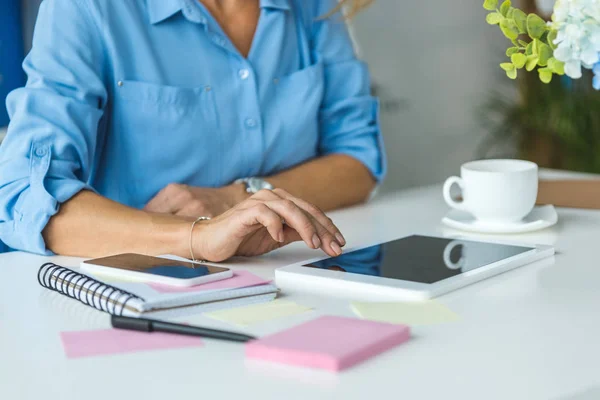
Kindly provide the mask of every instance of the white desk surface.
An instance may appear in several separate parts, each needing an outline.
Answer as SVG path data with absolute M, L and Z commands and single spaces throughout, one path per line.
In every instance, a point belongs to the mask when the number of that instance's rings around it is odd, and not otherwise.
M 340 374 L 244 360 L 242 345 L 208 339 L 202 348 L 153 351 L 134 354 L 67 360 L 58 339 L 60 330 L 109 328 L 108 316 L 38 286 L 36 276 L 37 269 L 47 258 L 21 253 L 0 254 L 0 399 L 165 399 L 192 398 L 215 399 L 361 399 L 376 397 L 400 399 L 527 399 L 576 400 L 600 398 L 600 267 L 597 258 L 600 245 L 600 212 L 560 209 L 558 226 L 541 232 L 509 237 L 521 241 L 556 245 L 556 258 L 523 267 L 443 296 L 438 299 L 461 316 L 458 322 L 414 328 L 411 341 Z M 438 223 L 447 210 L 441 197 L 441 186 L 404 191 L 382 197 L 366 206 L 335 212 L 333 216 L 353 247 L 416 233 L 455 234 Z M 277 331 L 323 314 L 353 316 L 346 300 L 287 291 L 289 299 L 317 308 L 313 313 L 272 321 L 246 329 L 249 334 L 262 335 Z M 313 257 L 315 253 L 296 244 L 265 257 L 233 263 L 234 268 L 246 268 L 265 277 L 273 277 L 274 268 Z M 233 329 L 228 325 L 200 315 L 185 319 L 191 323 L 225 329 Z M 68 266 L 78 266 L 79 259 L 56 257 L 52 261 Z

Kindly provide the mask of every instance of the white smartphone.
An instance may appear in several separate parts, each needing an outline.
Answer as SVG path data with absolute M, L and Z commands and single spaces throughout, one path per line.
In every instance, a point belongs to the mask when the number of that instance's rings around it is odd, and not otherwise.
M 138 281 L 184 287 L 188 287 L 225 279 L 232 277 L 233 273 L 230 269 L 226 268 L 206 265 L 192 262 L 173 260 L 162 258 L 130 253 L 83 261 L 80 266 L 82 270 L 109 277 L 130 279 Z

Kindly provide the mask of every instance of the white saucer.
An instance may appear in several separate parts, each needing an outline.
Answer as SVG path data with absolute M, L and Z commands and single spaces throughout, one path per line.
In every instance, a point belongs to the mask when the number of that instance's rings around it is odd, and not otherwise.
M 476 220 L 472 215 L 465 211 L 453 210 L 449 211 L 442 220 L 442 223 L 452 228 L 471 232 L 503 234 L 532 232 L 533 231 L 540 230 L 555 225 L 558 220 L 558 215 L 553 205 L 537 206 L 521 222 L 515 223 L 511 223 L 491 224 Z

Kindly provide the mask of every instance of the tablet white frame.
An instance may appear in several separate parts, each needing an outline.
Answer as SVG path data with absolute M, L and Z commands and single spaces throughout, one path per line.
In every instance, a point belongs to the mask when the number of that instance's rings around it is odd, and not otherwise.
M 509 245 L 531 248 L 531 250 L 485 266 L 471 270 L 437 282 L 429 284 L 365 275 L 307 267 L 303 265 L 323 260 L 330 257 L 321 257 L 308 260 L 277 269 L 275 273 L 276 284 L 281 288 L 314 292 L 340 297 L 349 297 L 357 299 L 382 300 L 426 300 L 502 273 L 554 255 L 554 247 L 546 245 L 535 245 L 502 241 L 476 239 L 465 237 L 445 237 L 418 234 L 422 236 L 427 236 L 437 238 Z M 397 238 L 386 242 L 371 244 L 347 250 L 346 253 L 397 240 Z

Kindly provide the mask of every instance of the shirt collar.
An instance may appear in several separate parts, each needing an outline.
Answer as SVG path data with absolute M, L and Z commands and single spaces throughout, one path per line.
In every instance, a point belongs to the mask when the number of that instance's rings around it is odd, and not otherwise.
M 182 0 L 147 0 L 147 4 L 150 21 L 153 25 L 163 21 L 172 16 L 178 12 L 182 10 L 183 4 Z
M 165 20 L 182 10 L 184 1 L 180 0 L 147 0 L 148 10 L 151 24 L 156 24 Z M 290 0 L 260 0 L 260 8 L 268 8 L 284 10 L 290 10 Z

